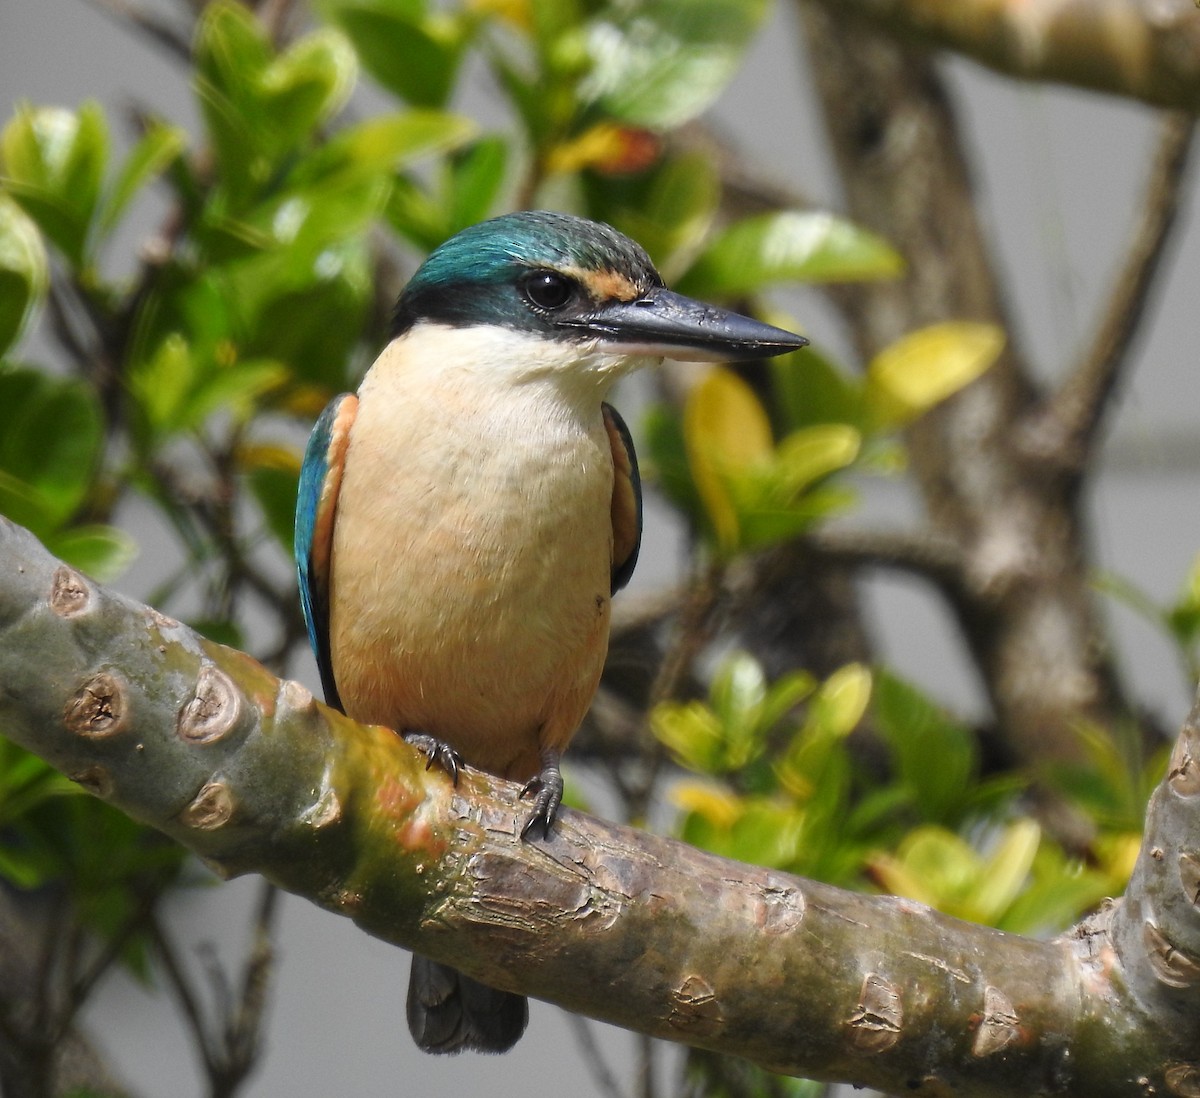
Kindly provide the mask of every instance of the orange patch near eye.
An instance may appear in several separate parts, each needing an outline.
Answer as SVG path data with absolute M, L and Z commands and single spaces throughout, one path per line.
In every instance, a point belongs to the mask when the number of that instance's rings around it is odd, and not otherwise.
M 615 300 L 626 302 L 634 300 L 641 295 L 641 289 L 624 274 L 611 270 L 594 271 L 571 268 L 561 272 L 570 276 L 583 285 L 595 301 L 600 302 Z

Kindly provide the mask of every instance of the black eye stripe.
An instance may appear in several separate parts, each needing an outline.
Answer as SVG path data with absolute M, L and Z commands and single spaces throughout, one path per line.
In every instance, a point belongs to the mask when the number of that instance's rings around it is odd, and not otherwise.
M 542 269 L 531 272 L 524 277 L 521 284 L 525 296 L 536 308 L 553 311 L 561 308 L 567 304 L 575 297 L 577 287 L 573 280 L 555 271 Z

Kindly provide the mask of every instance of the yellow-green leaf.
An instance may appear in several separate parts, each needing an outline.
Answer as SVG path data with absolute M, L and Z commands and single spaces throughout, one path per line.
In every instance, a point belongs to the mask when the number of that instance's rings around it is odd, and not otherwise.
M 983 867 L 971 899 L 971 907 L 977 920 L 993 924 L 998 921 L 1020 892 L 1030 872 L 1041 838 L 1040 826 L 1032 819 L 1024 818 L 1014 822 L 1006 829 L 1000 842 Z
M 668 796 L 674 804 L 686 812 L 698 814 L 714 825 L 724 830 L 732 828 L 743 813 L 742 800 L 727 789 L 708 782 L 685 780 L 672 785 Z
M 48 280 L 47 260 L 41 237 L 32 221 L 15 202 L 0 193 L 0 357 L 17 340 L 37 302 L 45 292 Z
M 857 458 L 861 445 L 861 435 L 856 429 L 844 424 L 830 423 L 797 430 L 781 442 L 776 457 L 776 465 L 790 493 L 799 494 L 820 478 L 849 465 Z
M 1004 333 L 994 325 L 976 322 L 950 321 L 923 328 L 904 336 L 878 353 L 868 367 L 866 396 L 869 412 L 874 422 L 885 427 L 903 426 L 980 376 L 999 356 L 1005 341 Z
M 0 168 L 7 191 L 17 199 L 48 237 L 76 267 L 84 266 L 91 222 L 98 201 L 108 152 L 108 129 L 100 106 L 88 101 L 77 112 L 57 107 L 34 107 L 22 103 L 0 137 Z
M 684 411 L 684 438 L 693 478 L 717 537 L 719 548 L 729 553 L 737 546 L 739 523 L 730 484 L 741 473 L 766 466 L 773 456 L 773 440 L 766 412 L 750 387 L 730 370 L 715 368 L 690 392 Z
M 826 735 L 841 736 L 849 734 L 858 724 L 865 712 L 870 699 L 872 687 L 872 675 L 870 670 L 862 664 L 853 663 L 840 668 L 827 678 L 819 688 L 812 701 L 808 723 L 809 727 Z

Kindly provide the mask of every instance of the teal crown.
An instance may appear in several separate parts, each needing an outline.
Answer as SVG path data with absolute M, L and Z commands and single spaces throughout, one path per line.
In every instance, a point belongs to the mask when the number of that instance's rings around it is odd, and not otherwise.
M 398 336 L 423 319 L 458 327 L 487 323 L 549 333 L 552 328 L 521 291 L 522 279 L 533 271 L 613 272 L 622 276 L 642 291 L 663 283 L 645 249 L 610 226 L 571 215 L 541 210 L 511 213 L 470 226 L 443 243 L 425 261 L 402 292 L 394 314 L 392 337 Z

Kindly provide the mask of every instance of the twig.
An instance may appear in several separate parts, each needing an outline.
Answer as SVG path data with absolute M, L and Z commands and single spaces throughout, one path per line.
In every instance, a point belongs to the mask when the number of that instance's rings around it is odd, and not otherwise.
M 214 959 L 206 966 L 220 1020 L 218 1025 L 210 1025 L 205 1019 L 203 1009 L 172 943 L 159 922 L 152 923 L 151 932 L 157 954 L 178 1001 L 204 1065 L 213 1098 L 228 1098 L 235 1093 L 255 1065 L 260 1046 L 260 1038 L 274 953 L 272 935 L 278 903 L 278 889 L 264 881 L 254 919 L 253 940 L 243 965 L 239 992 L 235 1000 L 223 971 Z
M 168 22 L 124 0 L 83 0 L 89 5 L 117 20 L 127 23 L 177 59 L 190 65 L 191 53 L 190 38 Z
M 147 928 L 162 896 L 165 884 L 155 883 L 147 884 L 136 907 L 121 926 L 109 937 L 97 957 L 70 983 L 67 1003 L 57 1023 L 57 1031 L 61 1037 L 86 1002 L 98 982 L 119 958 L 126 946 L 137 933 Z
M 156 919 L 151 921 L 150 932 L 155 949 L 169 983 L 177 998 L 184 1017 L 193 1036 L 195 1044 L 209 1077 L 214 1079 L 216 1072 L 212 1043 L 199 1001 L 192 991 L 189 980 L 180 962 L 173 945 L 160 922 Z
M 271 40 L 277 48 L 287 40 L 289 22 L 295 9 L 295 0 L 262 0 L 257 9 L 259 17 Z
M 272 936 L 280 891 L 268 882 L 263 882 L 254 923 L 253 941 L 243 966 L 239 999 L 227 1022 L 225 1030 L 225 1055 L 231 1081 L 239 1082 L 249 1073 L 257 1056 L 272 967 L 275 955 Z
M 610 1069 L 595 1039 L 592 1021 L 579 1015 L 567 1014 L 566 1016 L 574 1032 L 581 1055 L 588 1067 L 590 1079 L 602 1093 L 611 1098 L 626 1098 L 625 1093 Z
M 1156 275 L 1160 272 L 1178 209 L 1195 129 L 1195 117 L 1181 112 L 1171 112 L 1164 119 L 1141 216 L 1121 272 L 1112 291 L 1103 319 L 1088 351 L 1050 401 L 1032 420 L 1021 437 L 1027 453 L 1075 471 L 1082 471 L 1089 458 L 1109 404 L 1128 362 L 1130 346 L 1138 331 Z
M 817 530 L 806 536 L 806 544 L 816 552 L 844 563 L 872 565 L 906 571 L 929 579 L 946 588 L 961 585 L 965 564 L 960 546 L 931 530 L 917 531 L 826 528 Z
M 710 638 L 709 620 L 720 595 L 725 568 L 722 563 L 711 563 L 695 575 L 687 591 L 674 627 L 674 637 L 661 662 L 647 698 L 646 713 L 651 713 L 657 704 L 674 696 L 687 677 L 698 655 Z M 642 772 L 636 781 L 618 785 L 625 802 L 624 808 L 629 822 L 638 823 L 644 820 L 665 756 L 664 748 L 655 736 L 649 735 L 644 738 L 642 757 Z

